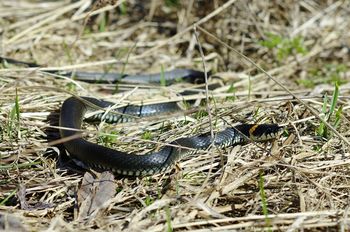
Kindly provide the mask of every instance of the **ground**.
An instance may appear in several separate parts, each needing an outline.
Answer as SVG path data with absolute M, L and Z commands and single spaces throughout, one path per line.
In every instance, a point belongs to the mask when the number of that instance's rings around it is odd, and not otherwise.
M 349 1 L 245 1 L 241 0 L 185 1 L 170 0 L 158 1 L 116 1 L 62 0 L 58 1 L 2 0 L 0 4 L 0 56 L 40 64 L 41 68 L 15 64 L 4 61 L 0 65 L 0 229 L 18 231 L 64 230 L 163 231 L 181 230 L 202 231 L 246 230 L 251 231 L 350 231 L 349 207 L 350 177 L 349 129 L 350 5 Z M 167 172 L 152 176 L 134 178 L 114 176 L 110 173 L 87 172 L 73 163 L 64 153 L 57 130 L 60 106 L 69 96 L 91 96 L 123 104 L 147 104 L 179 100 L 184 112 L 117 125 L 97 124 L 84 124 L 86 139 L 132 153 L 144 154 L 178 138 L 220 129 L 239 123 L 277 123 L 283 127 L 283 132 L 275 140 L 263 143 L 249 143 L 227 148 L 212 148 L 183 158 Z M 86 83 L 47 71 L 54 70 L 134 73 L 152 73 L 175 68 L 187 68 L 210 71 L 209 85 L 217 84 L 215 90 L 205 91 L 204 85 L 180 82 L 167 86 L 165 82 L 159 86 L 151 85 Z M 202 103 L 189 109 L 177 93 L 195 88 L 203 90 L 187 98 L 202 99 Z

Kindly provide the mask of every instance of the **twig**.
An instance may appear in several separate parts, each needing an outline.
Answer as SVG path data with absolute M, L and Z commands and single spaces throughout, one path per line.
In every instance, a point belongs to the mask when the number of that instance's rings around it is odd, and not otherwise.
M 206 108 L 208 115 L 209 119 L 209 123 L 210 127 L 211 137 L 214 138 L 214 135 L 212 123 L 212 117 L 209 102 L 208 90 L 209 92 L 208 85 L 208 80 L 207 71 L 204 54 L 202 48 L 201 44 L 198 37 L 198 33 L 195 25 L 194 27 L 193 27 L 194 31 L 194 32 L 198 45 L 202 60 L 203 68 L 205 79 L 205 88 L 206 104 Z

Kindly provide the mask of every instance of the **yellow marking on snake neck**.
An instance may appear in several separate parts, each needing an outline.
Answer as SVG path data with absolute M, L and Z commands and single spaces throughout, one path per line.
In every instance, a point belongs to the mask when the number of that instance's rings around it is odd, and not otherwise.
M 249 129 L 249 132 L 250 138 L 254 138 L 253 134 L 256 129 L 259 125 L 257 124 L 253 126 Z

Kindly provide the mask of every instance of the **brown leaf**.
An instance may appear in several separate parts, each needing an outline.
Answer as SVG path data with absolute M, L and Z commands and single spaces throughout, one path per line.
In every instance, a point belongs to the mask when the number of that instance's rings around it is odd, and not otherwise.
M 25 228 L 23 223 L 21 219 L 12 215 L 8 214 L 4 214 L 0 213 L 0 231 L 10 231 L 23 232 L 27 231 Z
M 26 187 L 22 184 L 20 184 L 16 194 L 19 202 L 20 204 L 21 209 L 28 210 L 29 208 L 28 204 L 25 198 L 26 194 Z
M 78 192 L 78 221 L 89 217 L 89 221 L 96 217 L 99 212 L 103 212 L 108 206 L 108 201 L 115 195 L 116 191 L 115 192 L 114 176 L 109 172 L 104 172 L 99 174 L 95 179 L 91 174 L 87 172 L 84 176 L 82 183 Z
M 32 203 L 31 205 L 27 202 L 26 197 L 27 192 L 26 189 L 25 185 L 21 184 L 20 183 L 18 190 L 16 194 L 19 202 L 20 204 L 21 209 L 26 210 L 32 211 L 33 210 L 37 210 L 51 208 L 55 207 L 53 205 L 53 204 L 42 202 L 37 202 L 33 205 Z

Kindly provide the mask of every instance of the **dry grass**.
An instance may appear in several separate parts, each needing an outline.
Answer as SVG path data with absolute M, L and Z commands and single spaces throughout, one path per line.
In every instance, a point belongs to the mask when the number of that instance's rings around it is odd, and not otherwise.
M 348 1 L 213 1 L 184 1 L 176 6 L 166 6 L 165 2 L 155 1 L 145 4 L 141 1 L 103 1 L 93 4 L 88 1 L 59 1 L 1 0 L 0 7 L 1 56 L 39 63 L 48 66 L 40 69 L 6 65 L 0 70 L 0 137 L 0 230 L 29 231 L 47 230 L 51 231 L 100 230 L 158 231 L 171 230 L 212 231 L 235 230 L 325 231 L 350 231 L 349 206 L 350 180 L 349 123 L 350 7 Z M 144 178 L 123 178 L 116 176 L 112 183 L 116 191 L 101 208 L 86 218 L 81 218 L 76 195 L 80 193 L 83 173 L 58 153 L 62 152 L 56 147 L 58 111 L 63 100 L 72 94 L 110 99 L 120 103 L 158 102 L 179 99 L 175 94 L 193 85 L 182 83 L 167 87 L 118 85 L 119 93 L 112 95 L 117 86 L 76 82 L 66 78 L 50 75 L 44 71 L 52 68 L 99 71 L 108 70 L 130 73 L 152 72 L 179 67 L 202 69 L 203 65 L 193 30 L 193 23 L 197 23 L 200 43 L 203 49 L 206 67 L 221 78 L 221 87 L 210 93 L 216 100 L 210 104 L 212 120 L 190 114 L 185 117 L 161 117 L 143 122 L 112 126 L 101 125 L 107 133 L 118 133 L 114 146 L 132 152 L 145 153 L 162 144 L 183 136 L 208 131 L 210 120 L 215 129 L 221 129 L 225 123 L 248 122 L 276 122 L 287 126 L 286 132 L 272 144 L 249 144 L 223 150 L 214 148 L 191 157 L 185 157 L 170 173 Z M 322 109 L 325 94 L 331 98 L 334 88 L 334 80 L 340 81 L 340 90 L 336 110 L 342 107 L 339 126 L 325 140 L 317 132 L 323 118 Z M 18 121 L 14 112 L 16 93 L 19 99 L 20 117 Z M 98 134 L 93 126 L 86 126 L 88 137 Z M 145 140 L 145 131 L 149 131 L 155 144 Z M 235 49 L 256 62 L 253 64 L 231 49 Z M 333 127 L 337 117 L 333 115 L 328 121 Z M 267 71 L 272 77 L 262 73 L 256 65 Z M 201 93 L 193 97 L 205 99 L 205 95 Z

